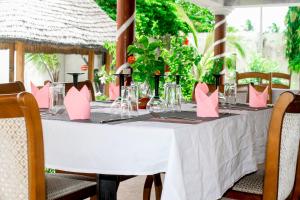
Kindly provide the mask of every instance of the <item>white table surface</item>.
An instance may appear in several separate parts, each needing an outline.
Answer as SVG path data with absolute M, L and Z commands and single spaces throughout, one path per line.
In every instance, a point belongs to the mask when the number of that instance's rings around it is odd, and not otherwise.
M 51 168 L 77 172 L 123 175 L 149 175 L 162 172 L 166 173 L 163 187 L 162 200 L 212 200 L 220 198 L 226 190 L 230 188 L 240 177 L 256 170 L 257 164 L 263 162 L 264 158 L 268 124 L 270 117 L 271 109 L 256 111 L 231 111 L 241 114 L 233 116 L 195 125 L 154 122 L 133 122 L 114 125 L 85 123 L 50 120 L 42 120 L 44 135 L 45 157 L 46 167 Z M 196 109 L 189 105 L 185 105 L 184 110 Z M 99 109 L 105 112 L 109 109 Z

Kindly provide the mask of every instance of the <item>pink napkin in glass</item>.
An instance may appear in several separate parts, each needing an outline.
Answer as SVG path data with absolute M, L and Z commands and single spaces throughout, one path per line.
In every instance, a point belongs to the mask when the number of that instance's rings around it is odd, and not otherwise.
M 50 104 L 50 92 L 49 87 L 50 89 L 50 83 L 48 83 L 40 89 L 38 88 L 31 82 L 31 92 L 32 94 L 35 98 L 38 104 L 39 108 L 49 108 Z
M 92 101 L 91 94 L 90 90 L 88 89 L 86 85 L 85 85 L 81 88 L 80 93 L 82 94 L 87 98 L 90 103 Z
M 109 99 L 112 100 L 118 99 L 117 98 L 119 95 L 119 86 L 115 85 L 117 84 L 111 83 L 109 86 Z
M 88 98 L 86 91 L 82 87 L 81 91 L 79 91 L 73 86 L 68 92 L 64 100 L 64 104 L 68 113 L 70 120 L 90 119 L 91 115 L 91 111 L 89 97 Z
M 209 90 L 209 89 L 206 83 L 198 83 L 195 90 L 195 93 L 199 93 L 198 92 L 196 92 L 200 90 L 206 94 L 208 94 Z
M 267 107 L 268 93 L 268 87 L 270 86 L 267 86 L 263 92 L 259 92 L 251 85 L 249 85 L 249 106 L 251 107 L 258 108 Z
M 197 116 L 200 117 L 219 117 L 218 100 L 218 89 L 216 90 L 209 96 L 202 91 L 200 87 L 198 87 L 198 90 L 196 87 L 195 96 L 197 104 Z

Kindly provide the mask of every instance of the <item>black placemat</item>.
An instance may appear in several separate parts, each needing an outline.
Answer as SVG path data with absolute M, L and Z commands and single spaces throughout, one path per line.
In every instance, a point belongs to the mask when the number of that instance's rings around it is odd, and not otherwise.
M 238 103 L 236 104 L 232 104 L 220 105 L 220 109 L 238 110 L 254 111 L 258 111 L 272 108 L 272 106 L 270 106 L 258 108 L 251 107 L 247 104 L 242 104 Z
M 51 120 L 69 121 L 73 122 L 92 123 L 107 123 L 120 121 L 132 119 L 129 117 L 122 116 L 118 114 L 103 113 L 99 112 L 92 112 L 91 115 L 91 119 L 83 120 L 70 120 L 68 115 L 66 111 L 62 112 L 63 113 L 53 115 L 53 114 L 46 112 L 41 112 L 41 115 L 42 119 Z
M 196 112 L 192 111 L 173 112 L 157 113 L 152 113 L 133 117 L 123 116 L 119 114 L 115 114 L 96 112 L 91 112 L 91 119 L 85 120 L 70 120 L 65 110 L 63 113 L 54 115 L 46 112 L 41 112 L 41 118 L 48 120 L 55 120 L 86 123 L 107 124 L 119 124 L 124 123 L 141 121 L 158 122 L 174 123 L 189 124 L 197 124 L 210 121 L 232 116 L 237 115 L 232 113 L 220 113 L 220 117 L 197 117 Z
M 183 111 L 181 112 L 171 112 L 156 114 L 149 119 L 143 121 L 151 121 L 162 122 L 173 123 L 192 124 L 197 124 L 201 123 L 215 120 L 219 119 L 236 115 L 238 115 L 239 114 L 227 113 L 219 113 L 219 117 L 197 117 L 197 116 L 196 112 L 192 111 Z

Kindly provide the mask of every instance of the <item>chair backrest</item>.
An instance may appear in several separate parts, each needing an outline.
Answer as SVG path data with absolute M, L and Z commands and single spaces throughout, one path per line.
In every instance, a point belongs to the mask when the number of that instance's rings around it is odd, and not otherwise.
M 8 94 L 19 93 L 25 91 L 25 88 L 22 82 L 18 81 L 16 81 L 16 82 L 0 84 L 0 94 Z
M 296 169 L 298 174 L 297 163 L 299 149 L 300 127 L 300 97 L 288 92 L 285 92 L 280 96 L 273 109 L 271 120 L 269 126 L 268 138 L 266 156 L 264 187 L 263 198 L 265 200 L 284 200 L 290 195 L 294 188 Z
M 258 80 L 258 84 L 263 84 L 263 80 L 267 81 L 270 85 L 271 87 L 271 75 L 270 73 L 254 72 L 250 72 L 240 73 L 236 72 L 236 84 L 239 85 L 240 85 L 240 82 L 238 81 L 245 79 L 256 79 Z M 243 84 L 245 84 L 244 82 Z
M 289 89 L 290 89 L 291 81 L 291 75 L 289 74 L 284 73 L 280 73 L 276 72 L 277 73 L 271 73 L 272 87 L 272 88 Z M 282 80 L 286 82 L 286 84 L 282 83 L 275 83 L 276 79 Z
M 10 200 L 14 200 L 18 199 L 23 200 L 42 200 L 46 198 L 45 186 L 44 163 L 44 159 L 43 140 L 41 122 L 38 106 L 34 97 L 30 93 L 22 92 L 24 93 L 14 94 L 0 95 L 0 170 L 1 174 L 0 183 L 0 199 Z
M 85 80 L 87 81 L 78 82 L 77 89 L 80 90 L 85 84 L 89 90 L 91 94 L 91 97 L 92 101 L 95 101 L 95 94 L 92 82 L 89 80 Z M 74 85 L 73 83 L 65 83 L 65 93 L 67 93 Z M 52 81 L 45 81 L 44 84 L 48 84 L 46 83 L 50 82 Z

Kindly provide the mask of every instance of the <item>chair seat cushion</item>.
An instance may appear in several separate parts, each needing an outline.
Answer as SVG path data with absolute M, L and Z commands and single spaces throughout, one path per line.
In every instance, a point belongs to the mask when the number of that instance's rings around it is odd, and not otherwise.
M 47 200 L 54 200 L 65 196 L 73 193 L 87 188 L 96 185 L 96 182 L 81 180 L 76 179 L 72 178 L 71 179 L 69 175 L 59 174 L 46 174 L 47 197 Z
M 233 187 L 232 190 L 240 192 L 250 193 L 253 194 L 262 195 L 263 193 L 263 187 L 264 173 L 264 169 L 259 169 L 257 172 L 247 175 L 239 180 Z

